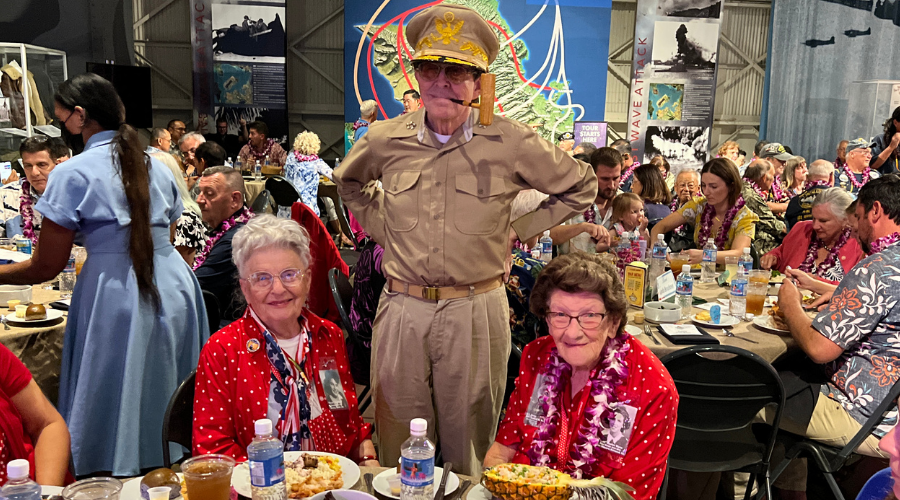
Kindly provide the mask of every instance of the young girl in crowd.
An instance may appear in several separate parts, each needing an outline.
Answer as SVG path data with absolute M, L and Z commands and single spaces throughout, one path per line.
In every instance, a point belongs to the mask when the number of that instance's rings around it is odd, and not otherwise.
M 614 249 L 617 245 L 618 240 L 626 237 L 632 240 L 643 238 L 649 242 L 649 234 L 647 229 L 648 219 L 645 217 L 643 200 L 637 195 L 633 193 L 621 193 L 613 201 L 613 213 L 612 218 L 613 224 L 611 234 L 612 243 L 609 248 Z

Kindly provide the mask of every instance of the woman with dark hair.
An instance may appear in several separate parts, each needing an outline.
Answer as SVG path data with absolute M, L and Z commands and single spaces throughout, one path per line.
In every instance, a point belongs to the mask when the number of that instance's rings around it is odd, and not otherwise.
M 671 173 L 671 166 L 665 157 L 661 155 L 657 155 L 650 160 L 649 164 L 656 166 L 659 170 L 665 182 L 666 186 L 669 191 L 674 191 L 676 176 Z
M 709 239 L 713 239 L 718 249 L 717 262 L 724 264 L 726 256 L 741 256 L 744 248 L 749 248 L 755 235 L 755 225 L 760 219 L 745 206 L 745 202 L 741 194 L 743 183 L 737 169 L 732 161 L 725 158 L 716 158 L 706 163 L 701 170 L 701 189 L 704 196 L 690 200 L 673 213 L 658 223 L 651 232 L 651 241 L 656 241 L 657 235 L 667 233 L 687 222 L 695 221 L 694 238 L 695 249 L 688 250 L 690 254 L 690 264 L 698 264 L 702 262 L 702 249 Z
M 799 156 L 795 156 L 786 162 L 783 177 L 783 188 L 787 195 L 792 198 L 804 191 L 808 173 L 807 163 L 805 158 Z
M 900 173 L 900 133 L 900 105 L 893 110 L 891 117 L 884 122 L 884 134 L 873 138 L 871 168 L 879 170 L 883 174 Z
M 669 206 L 672 200 L 672 196 L 658 168 L 652 164 L 643 165 L 635 169 L 631 192 L 643 198 L 645 214 L 651 228 L 658 222 L 673 212 Z
M 76 476 L 102 471 L 118 476 L 131 476 L 163 462 L 159 442 L 165 409 L 172 393 L 197 365 L 201 345 L 210 335 L 198 281 L 169 240 L 183 208 L 173 175 L 164 164 L 145 155 L 135 129 L 124 123 L 125 108 L 111 83 L 89 72 L 61 83 L 53 107 L 66 135 L 84 139 L 84 152 L 57 167 L 35 209 L 44 215 L 38 247 L 31 260 L 0 267 L 0 283 L 29 284 L 50 281 L 66 267 L 75 237 L 83 238 L 88 254 L 74 291 L 65 332 L 58 406 L 70 429 Z

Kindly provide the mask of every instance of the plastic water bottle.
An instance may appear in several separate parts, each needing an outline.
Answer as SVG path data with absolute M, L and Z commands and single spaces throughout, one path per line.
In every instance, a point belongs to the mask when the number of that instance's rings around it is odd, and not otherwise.
M 233 169 L 234 165 L 234 164 L 232 160 L 232 157 L 228 157 L 227 161 L 225 162 L 225 166 L 232 167 Z
M 750 254 L 750 248 L 748 247 L 743 249 L 743 253 L 738 261 L 738 272 L 740 276 L 748 277 L 752 269 L 753 271 L 753 260 Z
M 435 445 L 426 437 L 427 421 L 418 417 L 410 422 L 410 436 L 401 447 L 401 487 L 400 500 L 432 500 L 434 487 L 434 465 Z
M 650 284 L 655 287 L 656 279 L 664 272 L 666 264 L 666 257 L 668 248 L 664 239 L 664 235 L 660 234 L 652 249 L 651 257 L 650 278 Z
M 264 159 L 264 166 L 268 168 L 271 167 L 270 159 L 268 155 L 266 155 Z
M 42 491 L 41 486 L 29 478 L 29 461 L 22 459 L 17 459 L 9 462 L 7 466 L 7 473 L 8 481 L 0 490 L 0 498 L 11 500 L 41 500 L 41 495 Z
M 731 283 L 730 302 L 730 314 L 740 321 L 746 316 L 746 299 L 748 284 L 748 278 L 739 274 L 739 276 L 733 279 Z
M 715 282 L 715 275 L 717 256 L 717 247 L 713 238 L 709 238 L 703 249 L 701 276 L 701 282 L 706 283 L 711 283 Z
M 539 241 L 539 245 L 541 249 L 541 260 L 546 264 L 550 262 L 552 258 L 552 249 L 553 241 L 550 235 L 550 230 L 545 230 L 542 236 Z
M 256 181 L 260 181 L 262 178 L 262 167 L 259 160 L 256 160 L 255 166 L 254 169 L 254 176 Z
M 683 265 L 681 273 L 678 277 L 676 284 L 676 303 L 681 309 L 681 319 L 688 319 L 691 315 L 693 295 L 693 287 L 694 281 L 690 274 L 690 265 Z
M 284 445 L 281 440 L 272 436 L 272 422 L 268 419 L 255 420 L 255 431 L 256 435 L 247 449 L 251 480 L 251 486 L 252 500 L 283 500 L 287 498 L 283 449 Z
M 242 163 L 239 155 L 235 163 L 234 164 L 234 168 L 239 171 L 242 171 Z
M 342 158 L 338 157 L 335 159 L 334 170 L 337 170 L 340 165 L 341 161 L 341 159 Z

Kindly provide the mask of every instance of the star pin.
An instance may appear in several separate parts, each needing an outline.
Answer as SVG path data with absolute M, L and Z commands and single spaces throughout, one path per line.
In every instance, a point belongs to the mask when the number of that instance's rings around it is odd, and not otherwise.
M 416 125 L 414 121 L 409 121 L 408 123 L 407 121 L 406 128 L 409 130 L 415 129 Z

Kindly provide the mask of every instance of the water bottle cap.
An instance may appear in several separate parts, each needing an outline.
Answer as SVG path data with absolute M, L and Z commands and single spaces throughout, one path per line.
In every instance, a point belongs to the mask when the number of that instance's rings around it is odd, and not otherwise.
M 748 255 L 750 254 L 750 250 L 752 250 L 748 247 L 747 247 L 743 249 L 743 254 Z
M 426 433 L 428 425 L 426 420 L 421 418 L 411 419 L 410 426 L 410 430 L 411 434 L 416 435 L 423 435 Z
M 689 265 L 683 265 L 682 268 L 681 272 L 683 273 L 690 274 L 690 270 L 691 266 Z
M 710 237 L 707 241 L 707 244 L 715 244 L 714 238 Z
M 663 242 L 664 242 L 665 235 L 663 234 L 659 234 L 658 237 L 658 241 Z
M 550 230 L 549 229 L 544 231 L 543 232 L 543 236 L 548 236 L 549 238 L 550 234 Z
M 273 428 L 272 421 L 268 419 L 260 419 L 254 422 L 255 431 L 256 435 L 271 435 Z
M 23 479 L 29 477 L 29 464 L 28 460 L 22 459 L 17 459 L 9 462 L 7 466 L 7 473 L 8 479 Z

